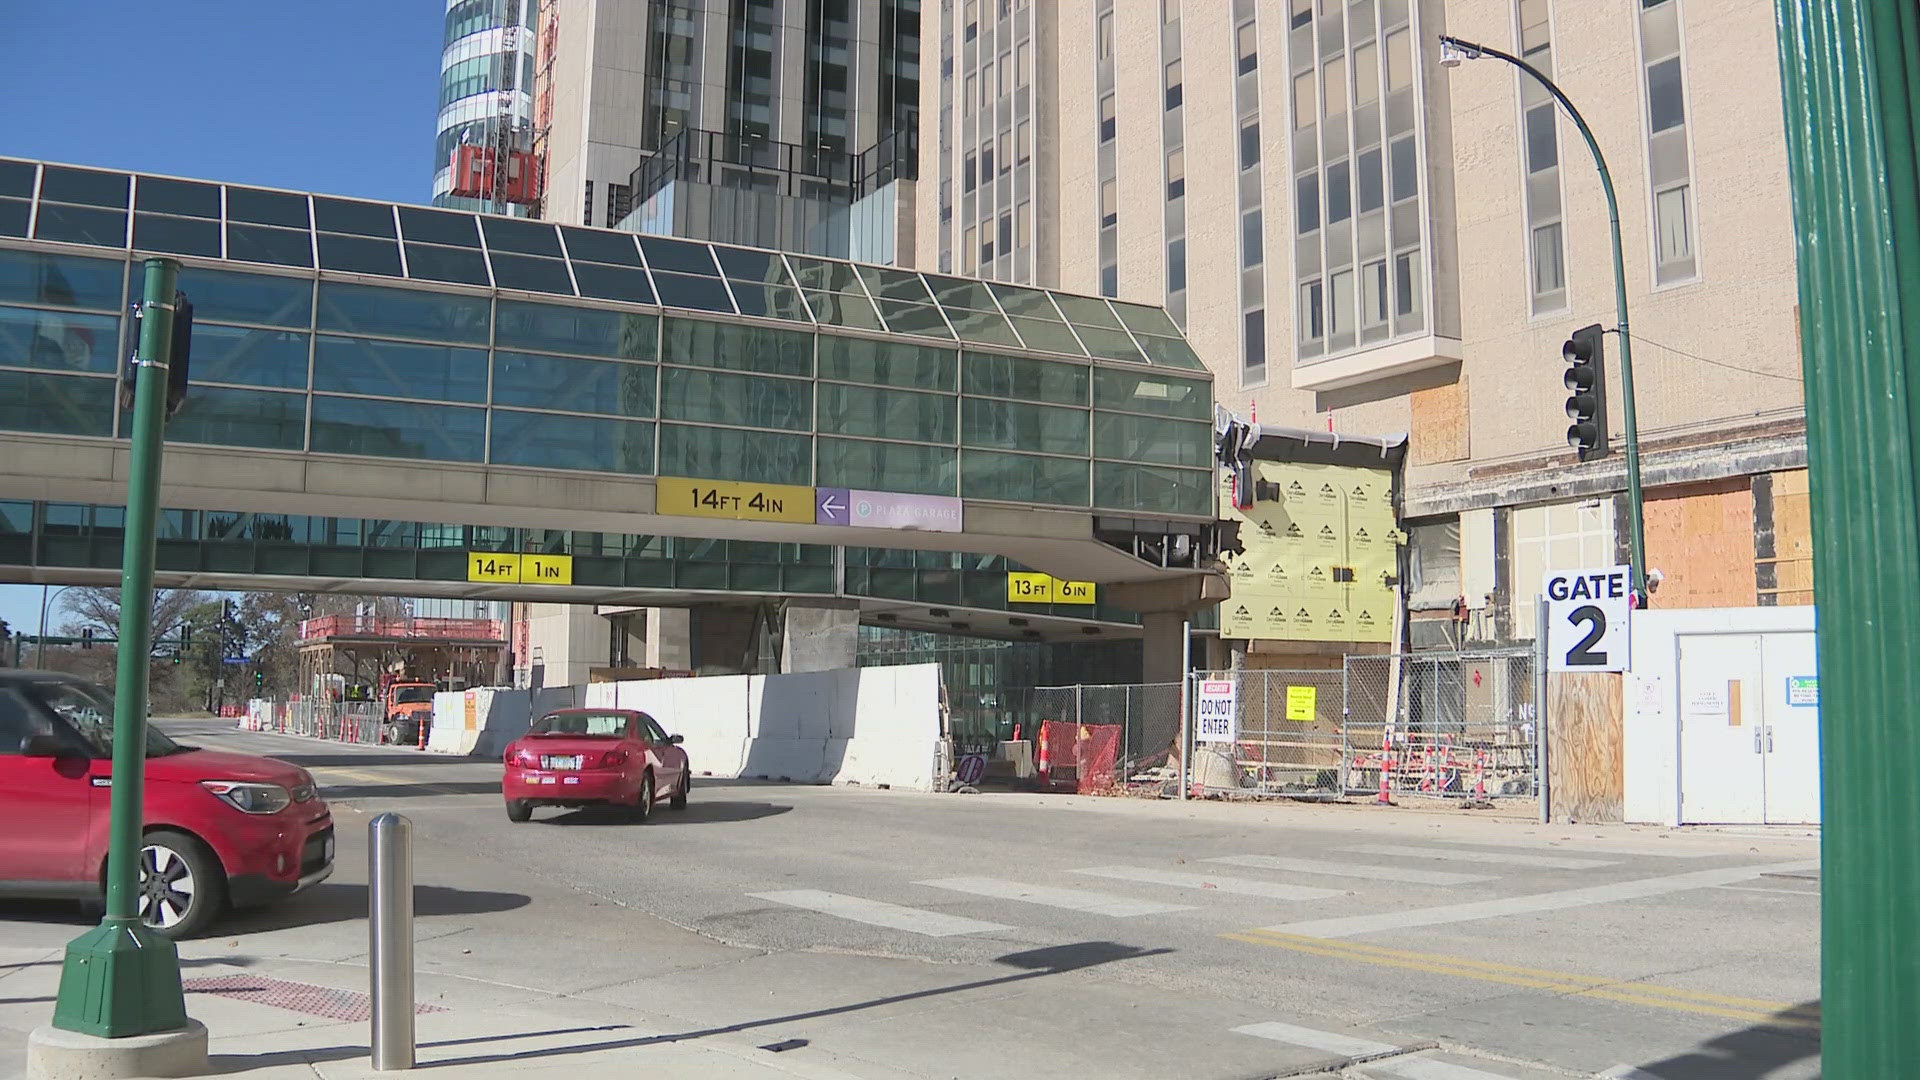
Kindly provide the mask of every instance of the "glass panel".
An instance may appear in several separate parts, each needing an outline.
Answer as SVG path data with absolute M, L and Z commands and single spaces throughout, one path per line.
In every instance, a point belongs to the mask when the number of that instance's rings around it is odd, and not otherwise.
M 660 426 L 659 473 L 663 475 L 702 478 L 752 480 L 774 483 L 803 484 L 811 483 L 811 436 L 665 424 Z
M 1198 516 L 1210 513 L 1213 507 L 1213 473 L 1209 470 L 1188 470 L 1095 461 L 1093 468 L 1094 478 L 1094 505 L 1105 509 L 1191 515 Z
M 743 281 L 769 283 L 791 287 L 793 283 L 777 253 L 714 245 L 714 251 L 726 276 Z
M 229 225 L 227 229 L 227 257 L 232 260 L 303 267 L 311 267 L 313 259 L 313 238 L 309 232 L 261 226 Z
M 1677 56 L 1651 65 L 1647 69 L 1650 130 L 1655 133 L 1683 125 L 1685 118 L 1680 61 Z
M 813 334 L 760 327 L 726 324 L 687 319 L 667 318 L 665 324 L 663 360 L 668 363 L 702 367 L 798 376 L 812 376 Z
M 876 301 L 890 331 L 897 333 L 952 339 L 953 333 L 937 307 L 931 304 L 919 304 L 901 301 L 881 299 Z
M 120 310 L 126 265 L 123 261 L 0 250 L 0 301 L 17 301 L 116 312 Z
M 489 337 L 490 303 L 486 298 L 323 281 L 319 288 L 318 328 L 360 333 L 410 337 L 458 343 L 485 344 Z
M 952 447 L 921 446 L 820 437 L 817 441 L 818 468 L 815 484 L 870 490 L 952 496 L 957 492 L 958 470 L 958 450 Z
M 197 343 L 198 324 L 205 321 L 229 321 L 305 329 L 311 324 L 313 284 L 309 279 L 250 274 L 184 266 L 179 275 L 179 288 L 191 298 L 195 309 Z
M 1351 190 L 1350 165 L 1343 160 L 1328 164 L 1326 171 L 1326 218 L 1329 225 L 1348 220 L 1351 215 Z
M 361 202 L 313 196 L 314 224 L 318 230 L 373 237 L 396 238 L 392 207 L 386 204 Z
M 1090 377 L 1088 367 L 1005 355 L 969 351 L 964 354 L 962 390 L 968 394 L 1083 406 L 1087 403 Z
M 1381 152 L 1377 147 L 1363 152 L 1357 156 L 1358 175 L 1357 179 L 1359 212 L 1363 214 L 1381 208 L 1384 204 L 1384 182 L 1381 167 Z
M 474 215 L 404 206 L 399 206 L 398 211 L 404 239 L 411 243 L 416 242 L 479 248 L 479 238 Z
M 664 270 L 712 276 L 718 276 L 717 265 L 707 245 L 652 236 L 641 236 L 640 243 L 650 268 L 656 271 Z
M 0 365 L 72 371 L 92 371 L 111 374 L 117 371 L 119 347 L 119 318 L 112 316 L 8 307 L 0 307 Z
M 496 253 L 490 257 L 496 288 L 543 292 L 572 296 L 574 291 L 566 263 L 558 259 Z
M 387 397 L 482 403 L 486 400 L 488 353 L 483 349 L 405 343 L 321 335 L 316 341 L 313 382 L 315 390 Z
M 1178 328 L 1162 308 L 1151 306 L 1113 301 L 1111 305 L 1127 328 L 1139 332 L 1175 336 L 1179 336 Z
M 1093 373 L 1094 408 L 1158 414 L 1211 421 L 1212 416 L 1212 400 L 1210 384 L 1201 381 L 1107 369 L 1096 369 Z
M 1096 412 L 1093 418 L 1093 454 L 1097 457 L 1205 468 L 1212 464 L 1212 424 Z
M 624 359 L 655 360 L 658 317 L 650 314 L 618 312 L 502 299 L 497 305 L 494 345 L 499 348 L 522 349 Z
M 1530 173 L 1542 171 L 1557 166 L 1557 145 L 1555 135 L 1555 105 L 1550 102 L 1528 110 L 1525 115 L 1526 167 Z
M 0 198 L 0 236 L 19 237 L 25 238 L 28 234 L 31 210 L 31 203 L 23 199 Z
M 221 193 L 218 185 L 183 181 L 152 177 L 142 177 L 137 186 L 135 197 L 135 210 L 216 219 L 221 217 Z
M 309 228 L 311 223 L 306 196 L 280 192 L 230 186 L 226 187 L 226 217 L 231 222 L 246 222 L 303 229 Z
M 932 286 L 939 302 L 944 307 L 957 307 L 980 311 L 992 311 L 996 309 L 991 293 L 984 282 L 967 279 L 926 275 L 927 280 Z
M 1181 338 L 1168 338 L 1138 333 L 1136 340 L 1145 353 L 1148 361 L 1154 365 L 1192 370 L 1204 370 L 1204 364 L 1187 341 Z
M 860 329 L 884 329 L 871 300 L 861 294 L 841 292 L 821 292 L 806 290 L 805 298 L 815 320 L 822 324 Z
M 963 445 L 1016 450 L 1086 455 L 1088 450 L 1088 415 L 1085 410 L 1012 402 L 965 398 L 962 405 L 962 440 Z
M 732 281 L 731 287 L 741 315 L 783 319 L 805 323 L 812 321 L 800 298 L 799 290 L 778 285 Z
M 575 261 L 581 260 L 635 267 L 643 266 L 635 244 L 635 236 L 628 233 L 563 226 L 561 230 L 568 255 Z
M 480 219 L 490 253 L 508 252 L 531 255 L 559 257 L 563 254 L 554 225 L 486 215 Z
M 1561 224 L 1557 222 L 1533 229 L 1533 264 L 1532 283 L 1534 294 L 1554 293 L 1564 286 L 1563 259 L 1561 239 Z M 1381 275 L 1384 281 L 1384 267 Z
M 955 389 L 959 355 L 950 349 L 822 334 L 819 338 L 819 378 L 874 384 L 882 386 L 951 391 Z
M 1689 260 L 1692 256 L 1689 223 L 1689 186 L 1684 185 L 1656 194 L 1657 259 L 1662 264 Z
M 1059 293 L 1054 293 L 1053 298 L 1068 321 L 1078 326 L 1094 326 L 1120 330 L 1122 325 L 1104 299 Z
M 112 432 L 117 384 L 115 379 L 0 371 L 0 430 L 95 436 L 109 436 Z
M 654 424 L 646 422 L 497 410 L 493 411 L 490 462 L 498 464 L 608 472 L 647 474 L 653 471 L 654 445 Z
M 126 240 L 127 213 L 123 211 L 61 206 L 41 202 L 35 224 L 35 238 L 106 247 L 124 247 Z
M 1127 334 L 1122 331 L 1080 327 L 1079 334 L 1090 354 L 1095 357 L 1132 362 L 1144 362 L 1145 357 Z
M 989 287 L 998 300 L 1001 307 L 1011 316 L 1023 316 L 1058 321 L 1061 316 L 1049 294 L 1041 290 L 989 282 Z
M 502 351 L 494 354 L 492 398 L 494 403 L 579 412 L 602 413 L 618 416 L 653 417 L 658 370 L 653 365 L 556 357 Z
M 33 163 L 24 161 L 0 159 L 0 195 L 15 196 L 28 199 L 33 197 L 37 170 Z
M 659 303 L 663 306 L 700 310 L 735 313 L 735 309 L 725 286 L 720 278 L 663 272 L 655 270 L 653 276 Z
M 811 430 L 813 409 L 812 385 L 806 381 L 675 368 L 662 369 L 660 415 L 664 418 L 763 428 L 780 428 L 802 431 Z
M 309 335 L 305 333 L 220 326 L 196 321 L 193 329 L 192 383 L 236 383 L 261 386 L 305 389 L 308 379 Z
M 943 309 L 961 341 L 974 344 L 1019 347 L 1023 344 L 1015 335 L 1008 322 L 1007 318 L 996 311 L 979 311 L 953 307 Z
M 379 274 L 396 277 L 402 276 L 398 245 L 392 241 L 323 233 L 317 233 L 316 240 L 321 268 L 351 272 Z
M 485 258 L 479 250 L 408 243 L 405 246 L 408 277 L 412 278 L 482 286 L 488 286 L 490 282 Z
M 856 267 L 875 299 L 882 298 L 923 303 L 932 299 L 927 287 L 918 274 L 863 265 Z
M 844 292 L 862 292 L 856 273 L 851 264 L 792 255 L 787 256 L 802 287 Z
M 824 383 L 817 386 L 817 430 L 823 433 L 946 443 L 956 442 L 957 398 L 945 395 Z
M 1415 151 L 1415 139 L 1409 136 L 1394 141 L 1389 148 L 1392 199 L 1396 202 L 1416 196 L 1418 192 L 1418 169 Z
M 652 305 L 655 301 L 653 289 L 645 270 L 574 261 L 572 267 L 581 296 Z
M 1068 458 L 1052 458 L 966 449 L 962 454 L 961 495 L 971 499 L 992 499 L 1080 507 L 1088 506 L 1089 473 L 1087 461 Z
M 90 206 L 125 209 L 129 201 L 129 174 L 124 174 L 46 165 L 43 171 L 40 196 L 41 200 Z
M 1060 353 L 1077 356 L 1086 356 L 1085 350 L 1067 324 L 1053 321 L 1015 317 L 1010 320 L 1028 349 Z
M 179 412 L 166 422 L 166 439 L 170 442 L 301 450 L 305 443 L 306 395 L 196 385 L 184 401 Z M 194 375 L 198 381 L 200 356 L 194 356 Z
M 312 398 L 312 452 L 437 460 L 476 461 L 482 460 L 486 410 L 474 408 L 316 396 Z
M 135 214 L 132 247 L 142 251 L 187 254 L 217 258 L 221 256 L 221 226 L 219 221 L 148 214 Z

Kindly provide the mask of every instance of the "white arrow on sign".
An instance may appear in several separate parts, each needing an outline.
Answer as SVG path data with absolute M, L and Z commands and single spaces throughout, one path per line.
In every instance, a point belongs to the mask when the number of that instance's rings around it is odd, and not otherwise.
M 836 515 L 844 509 L 834 494 L 830 493 L 820 501 L 820 510 L 830 515 Z

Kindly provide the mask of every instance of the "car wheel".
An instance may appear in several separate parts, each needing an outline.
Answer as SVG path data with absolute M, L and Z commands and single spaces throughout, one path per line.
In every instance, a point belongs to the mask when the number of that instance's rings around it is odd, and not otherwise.
M 670 799 L 670 807 L 674 810 L 684 810 L 687 806 L 690 789 L 690 773 L 683 772 L 681 781 Z
M 644 824 L 651 818 L 655 796 L 655 782 L 653 773 L 649 771 L 643 775 L 637 805 L 632 809 L 633 820 L 637 823 Z
M 506 815 L 510 822 L 523 823 L 531 820 L 533 807 L 530 802 L 523 800 L 507 800 L 506 805 Z
M 171 939 L 189 938 L 207 927 L 225 904 L 225 883 L 223 868 L 201 843 L 186 834 L 169 831 L 156 831 L 145 836 L 139 859 L 140 877 L 137 894 L 137 914 L 148 927 Z

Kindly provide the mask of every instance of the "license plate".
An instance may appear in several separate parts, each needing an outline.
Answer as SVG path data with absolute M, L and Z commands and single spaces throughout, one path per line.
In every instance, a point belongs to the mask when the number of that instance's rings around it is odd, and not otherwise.
M 335 856 L 335 840 L 331 835 L 324 840 L 323 847 L 324 862 L 330 865 L 333 861 Z
M 542 767 L 551 770 L 577 770 L 582 767 L 583 755 L 544 755 L 542 759 Z

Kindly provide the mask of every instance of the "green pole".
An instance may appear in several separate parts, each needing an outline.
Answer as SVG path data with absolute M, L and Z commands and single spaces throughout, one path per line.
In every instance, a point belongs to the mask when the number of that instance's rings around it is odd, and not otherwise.
M 1786 140 L 1797 238 L 1801 336 L 1817 589 L 1822 769 L 1822 1073 L 1835 1078 L 1907 1076 L 1920 1053 L 1920 805 L 1913 783 L 1920 756 L 1920 670 L 1911 653 L 1920 636 L 1920 367 L 1920 156 L 1915 149 L 1916 96 L 1920 96 L 1920 16 L 1913 4 L 1873 0 L 1776 0 Z
M 145 928 L 137 909 L 142 823 L 156 523 L 178 263 L 170 258 L 146 260 L 140 336 L 135 359 L 135 392 L 124 544 L 113 746 L 109 849 L 106 878 L 106 916 L 98 927 L 69 943 L 53 1020 L 55 1027 L 111 1039 L 181 1029 L 187 1024 L 177 951 L 171 941 Z
M 1517 56 L 1449 35 L 1442 35 L 1440 41 L 1471 58 L 1486 56 L 1507 62 L 1531 76 L 1561 105 L 1584 139 L 1594 159 L 1608 207 L 1616 299 L 1629 512 L 1629 558 L 1632 587 L 1642 607 L 1647 603 L 1643 501 L 1626 282 L 1618 203 L 1609 170 L 1600 147 L 1580 112 L 1550 78 Z

